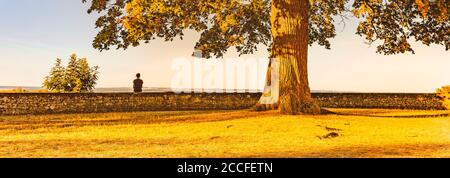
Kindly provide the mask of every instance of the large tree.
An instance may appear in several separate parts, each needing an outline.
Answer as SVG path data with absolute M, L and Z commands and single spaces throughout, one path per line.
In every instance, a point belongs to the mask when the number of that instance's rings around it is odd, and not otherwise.
M 393 54 L 409 52 L 414 52 L 410 44 L 411 38 L 421 42 L 426 45 L 436 44 L 445 46 L 447 51 L 450 47 L 449 0 L 405 0 L 401 1 L 387 0 L 243 0 L 91 0 L 88 13 L 97 12 L 101 14 L 96 23 L 96 27 L 101 29 L 93 42 L 93 46 L 100 50 L 108 50 L 112 46 L 125 49 L 130 46 L 137 46 L 142 42 L 146 43 L 157 38 L 162 38 L 168 41 L 178 38 L 182 38 L 184 30 L 191 29 L 200 32 L 201 36 L 195 47 L 203 52 L 206 57 L 216 56 L 221 57 L 231 47 L 235 47 L 240 54 L 246 54 L 253 53 L 257 48 L 258 44 L 269 46 L 271 57 L 280 60 L 280 93 L 279 108 L 282 113 L 292 114 L 307 113 L 315 114 L 320 112 L 320 108 L 311 96 L 308 81 L 307 63 L 308 51 L 308 46 L 315 43 L 329 49 L 330 45 L 329 39 L 336 36 L 334 22 L 350 14 L 360 19 L 357 33 L 369 42 L 382 41 L 376 51 L 383 54 Z

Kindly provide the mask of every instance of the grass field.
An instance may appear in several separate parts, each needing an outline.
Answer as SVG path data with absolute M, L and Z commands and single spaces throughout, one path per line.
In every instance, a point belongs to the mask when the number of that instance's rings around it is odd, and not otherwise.
M 416 111 L 394 110 L 364 109 L 332 109 L 332 111 L 343 115 L 297 116 L 283 116 L 271 111 L 267 112 L 239 111 L 207 111 L 151 112 L 59 115 L 25 116 L 6 116 L 0 117 L 0 157 L 450 157 L 450 120 L 449 111 Z

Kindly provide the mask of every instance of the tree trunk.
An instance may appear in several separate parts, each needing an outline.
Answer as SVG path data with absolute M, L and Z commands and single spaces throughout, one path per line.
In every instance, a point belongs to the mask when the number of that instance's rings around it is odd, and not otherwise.
M 271 53 L 271 57 L 279 60 L 279 102 L 278 106 L 282 114 L 320 114 L 320 107 L 311 96 L 308 80 L 307 64 L 308 50 L 308 43 L 309 11 L 310 7 L 309 0 L 273 0 L 271 10 L 271 18 L 273 41 Z

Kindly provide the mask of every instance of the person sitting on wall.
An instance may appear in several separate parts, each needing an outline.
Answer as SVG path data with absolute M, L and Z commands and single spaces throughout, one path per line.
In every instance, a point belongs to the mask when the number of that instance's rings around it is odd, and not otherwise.
M 135 93 L 141 93 L 142 91 L 143 84 L 143 80 L 140 79 L 141 75 L 142 74 L 138 73 L 136 74 L 137 80 L 136 78 L 133 82 L 133 88 Z

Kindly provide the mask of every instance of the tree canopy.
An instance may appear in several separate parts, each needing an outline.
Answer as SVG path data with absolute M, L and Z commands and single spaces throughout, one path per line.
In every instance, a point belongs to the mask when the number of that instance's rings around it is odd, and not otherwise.
M 157 38 L 162 38 L 168 42 L 177 38 L 183 38 L 184 30 L 191 29 L 200 32 L 201 36 L 195 47 L 203 52 L 206 57 L 216 56 L 221 57 L 231 47 L 235 47 L 240 54 L 248 54 L 258 50 L 258 44 L 271 45 L 270 0 L 129 0 L 90 0 L 90 6 L 87 13 L 97 12 L 101 14 L 95 24 L 100 30 L 93 42 L 93 47 L 100 50 L 107 50 L 113 47 L 125 49 L 131 46 L 137 46 L 142 43 L 146 43 Z M 321 0 L 310 0 L 309 21 L 309 45 L 316 43 L 329 49 L 330 45 L 329 39 L 336 36 L 335 21 L 344 19 L 347 15 L 353 15 L 359 19 L 357 34 L 365 38 L 369 43 L 380 42 L 377 48 L 377 53 L 392 54 L 410 52 L 415 53 L 410 44 L 412 39 L 419 41 L 426 45 L 435 44 L 445 46 L 446 50 L 450 49 L 450 35 L 449 8 L 450 0 L 406 0 L 402 1 L 384 0 L 335 0 L 331 1 Z

